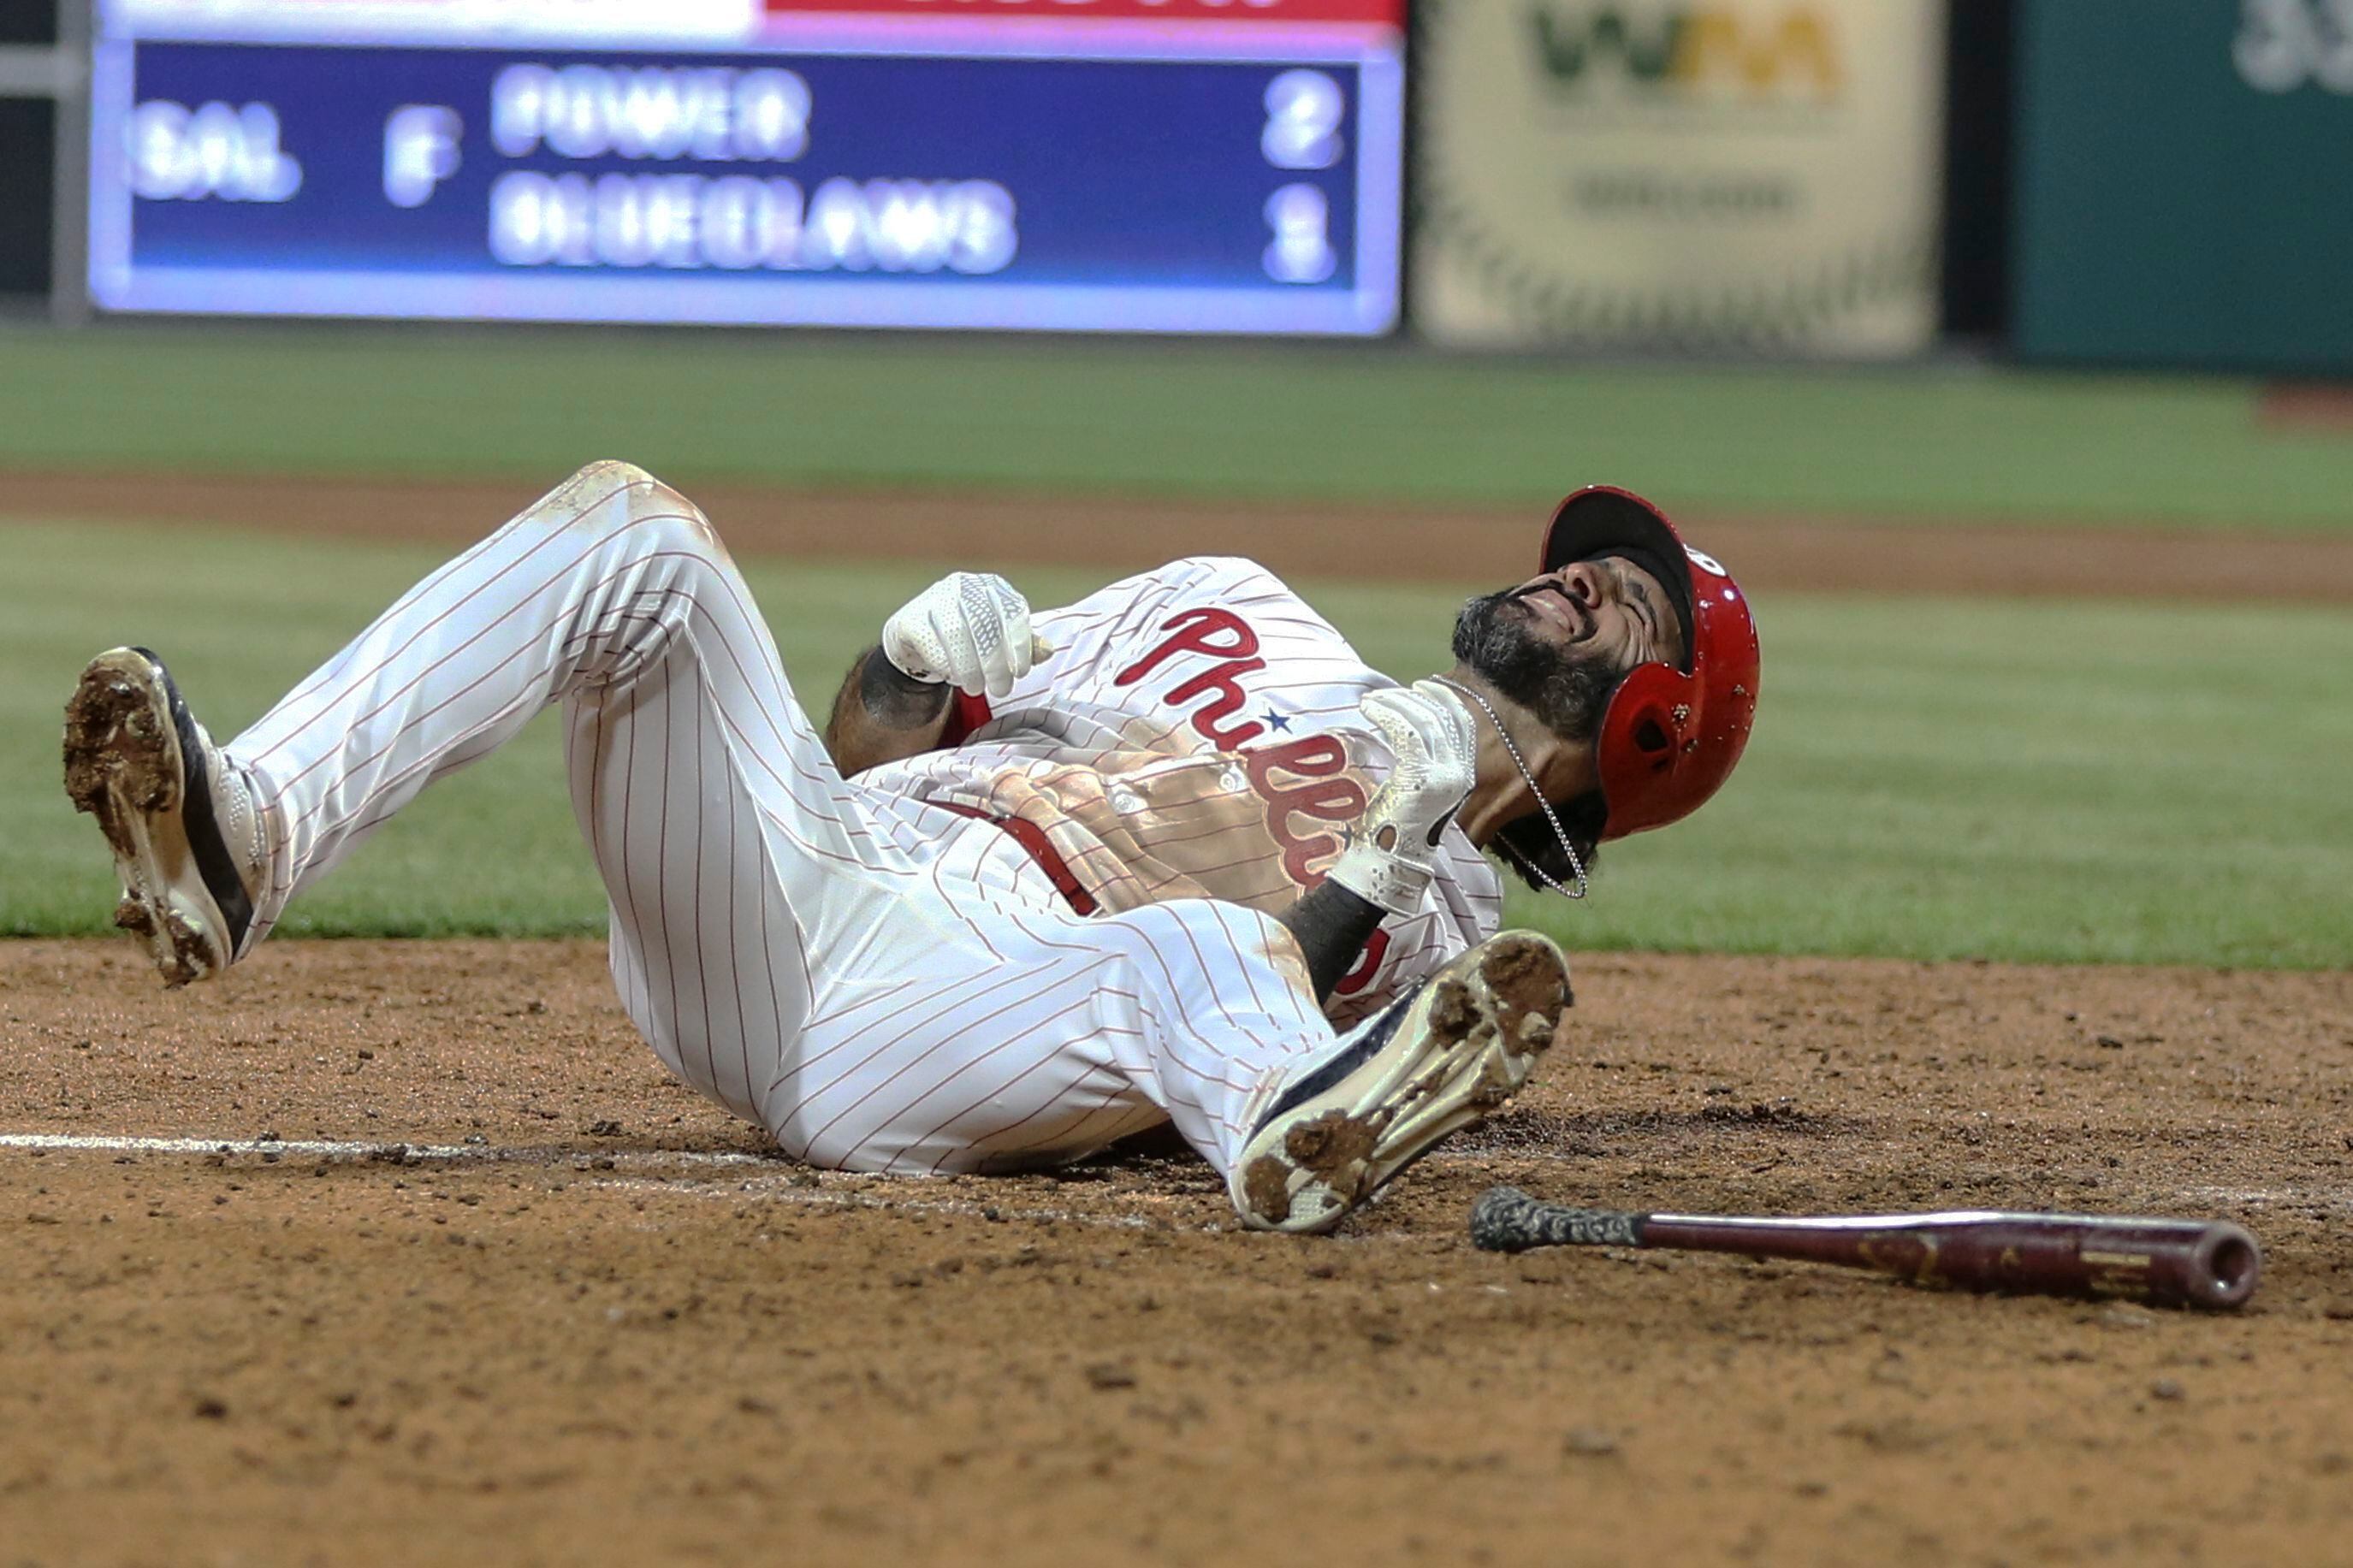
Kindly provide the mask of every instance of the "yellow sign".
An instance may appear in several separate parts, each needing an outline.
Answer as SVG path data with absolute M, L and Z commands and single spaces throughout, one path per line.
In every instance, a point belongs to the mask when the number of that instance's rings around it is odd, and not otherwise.
M 1515 348 L 1551 343 L 1864 355 L 1917 353 L 1936 332 L 1941 189 L 1944 4 L 1925 0 L 1422 0 L 1418 63 L 1422 96 L 1410 313 L 1423 335 L 1452 345 Z
M 1672 10 L 1647 19 L 1620 5 L 1575 6 L 1539 4 L 1530 14 L 1535 61 L 1559 90 L 1573 91 L 1599 74 L 1615 72 L 1632 81 L 1665 89 L 1729 89 L 1754 94 L 1793 92 L 1828 99 L 1839 93 L 1842 77 L 1834 20 L 1817 5 L 1792 5 L 1775 15 L 1757 15 L 1726 5 Z

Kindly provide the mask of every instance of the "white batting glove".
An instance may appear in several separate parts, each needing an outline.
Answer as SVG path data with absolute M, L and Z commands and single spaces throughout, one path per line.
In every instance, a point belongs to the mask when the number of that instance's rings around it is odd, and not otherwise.
M 1363 700 L 1359 710 L 1381 731 L 1397 763 L 1356 824 L 1353 840 L 1329 874 L 1332 879 L 1383 910 L 1403 914 L 1416 910 L 1432 878 L 1438 843 L 1475 783 L 1477 731 L 1470 712 L 1456 694 L 1436 679 L 1422 679 L 1409 689 L 1380 689 Z
M 881 650 L 892 666 L 913 679 L 952 685 L 966 695 L 1002 699 L 1050 648 L 1031 633 L 1029 603 L 1007 580 L 995 574 L 957 572 L 933 584 L 888 618 L 881 633 Z

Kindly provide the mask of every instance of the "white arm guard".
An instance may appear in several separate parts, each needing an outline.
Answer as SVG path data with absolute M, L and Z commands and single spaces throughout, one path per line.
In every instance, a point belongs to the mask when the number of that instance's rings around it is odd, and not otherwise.
M 1330 872 L 1330 879 L 1392 913 L 1410 913 L 1429 889 L 1439 839 L 1475 782 L 1477 731 L 1468 710 L 1452 692 L 1435 679 L 1423 679 L 1411 688 L 1377 691 L 1364 700 L 1360 710 L 1382 733 L 1397 761 L 1356 824 L 1354 839 Z
M 953 685 L 966 695 L 1002 699 L 1048 650 L 1031 633 L 1028 602 L 1009 583 L 997 575 L 958 572 L 937 582 L 889 617 L 882 631 L 880 647 L 891 665 L 913 679 Z

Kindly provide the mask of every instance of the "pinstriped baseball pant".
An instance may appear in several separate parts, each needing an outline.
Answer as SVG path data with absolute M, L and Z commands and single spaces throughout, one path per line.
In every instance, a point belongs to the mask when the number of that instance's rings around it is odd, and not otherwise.
M 255 933 L 429 783 L 491 752 L 544 707 L 564 710 L 572 801 L 609 894 L 611 968 L 627 1013 L 671 1070 L 733 1111 L 765 1126 L 787 1152 L 825 1166 L 892 1172 L 1005 1170 L 1071 1159 L 1166 1119 L 1223 1173 L 1278 1086 L 1334 1044 L 1288 932 L 1242 907 L 1189 900 L 1086 920 L 1072 914 L 1016 841 L 991 824 L 861 788 L 839 776 L 798 702 L 740 575 L 699 510 L 637 468 L 592 464 L 408 594 L 224 751 L 252 785 L 267 827 L 269 867 Z

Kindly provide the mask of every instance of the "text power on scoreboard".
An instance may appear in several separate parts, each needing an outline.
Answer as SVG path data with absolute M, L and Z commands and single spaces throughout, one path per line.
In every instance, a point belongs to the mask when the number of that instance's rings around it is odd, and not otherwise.
M 92 87 L 91 294 L 106 309 L 142 311 L 1372 335 L 1394 324 L 1399 289 L 1402 0 L 112 0 L 103 7 Z

